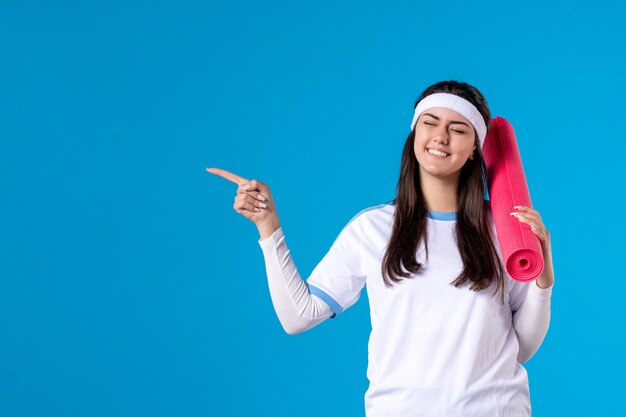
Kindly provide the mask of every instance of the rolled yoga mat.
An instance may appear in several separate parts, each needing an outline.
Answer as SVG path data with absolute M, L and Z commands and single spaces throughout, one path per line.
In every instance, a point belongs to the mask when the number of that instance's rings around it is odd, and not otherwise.
M 515 211 L 514 206 L 520 205 L 532 207 L 530 196 L 513 127 L 506 119 L 498 116 L 492 120 L 482 148 L 484 158 L 492 211 L 497 235 L 506 269 L 510 276 L 517 281 L 528 282 L 537 278 L 543 270 L 544 262 L 540 241 L 527 224 L 521 222 L 509 213 Z

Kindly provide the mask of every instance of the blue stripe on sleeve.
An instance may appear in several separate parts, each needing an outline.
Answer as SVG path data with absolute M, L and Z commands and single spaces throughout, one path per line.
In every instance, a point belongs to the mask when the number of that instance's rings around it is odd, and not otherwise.
M 343 311 L 343 309 L 332 297 L 322 290 L 310 284 L 306 283 L 310 293 L 318 297 L 328 304 L 328 305 L 334 313 L 330 318 L 335 318 L 335 316 Z

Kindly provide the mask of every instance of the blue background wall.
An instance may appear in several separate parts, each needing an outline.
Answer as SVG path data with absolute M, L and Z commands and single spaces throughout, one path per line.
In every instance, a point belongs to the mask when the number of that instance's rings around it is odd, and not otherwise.
M 270 185 L 292 255 L 303 278 L 310 274 L 343 226 L 361 209 L 393 199 L 402 146 L 409 131 L 413 102 L 425 87 L 439 80 L 455 79 L 472 83 L 486 95 L 493 114 L 507 118 L 515 127 L 534 205 L 551 231 L 556 274 L 549 334 L 538 352 L 527 364 L 534 416 L 616 415 L 624 391 L 623 332 L 623 215 L 616 192 L 624 183 L 624 54 L 626 39 L 624 2 L 445 2 L 326 1 L 306 2 L 255 1 L 15 2 L 0 2 L 0 416 L 362 416 L 369 327 L 367 296 L 339 317 L 295 337 L 284 333 L 272 308 L 256 227 L 232 209 L 236 186 L 204 171 L 214 165 Z

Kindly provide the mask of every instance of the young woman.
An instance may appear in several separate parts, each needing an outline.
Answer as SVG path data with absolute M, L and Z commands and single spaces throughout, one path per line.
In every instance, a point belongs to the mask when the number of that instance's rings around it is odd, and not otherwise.
M 541 242 L 545 264 L 544 271 L 536 281 L 524 283 L 513 280 L 504 270 L 489 203 L 484 198 L 484 175 L 481 149 L 491 118 L 485 98 L 476 88 L 462 82 L 444 81 L 428 87 L 417 100 L 411 131 L 404 146 L 396 198 L 388 203 L 366 208 L 354 216 L 339 234 L 330 249 L 305 282 L 301 278 L 288 250 L 269 186 L 259 181 L 246 179 L 217 168 L 206 169 L 239 185 L 234 205 L 236 211 L 256 224 L 265 261 L 271 297 L 279 319 L 287 333 L 294 334 L 305 331 L 349 308 L 359 299 L 363 286 L 368 292 L 372 328 L 368 348 L 369 360 L 367 374 L 370 384 L 365 396 L 366 417 L 445 416 L 531 416 L 528 376 L 522 365 L 537 351 L 547 332 L 550 318 L 550 299 L 554 278 L 549 234 L 536 210 L 523 206 L 511 207 L 511 214 L 532 229 Z

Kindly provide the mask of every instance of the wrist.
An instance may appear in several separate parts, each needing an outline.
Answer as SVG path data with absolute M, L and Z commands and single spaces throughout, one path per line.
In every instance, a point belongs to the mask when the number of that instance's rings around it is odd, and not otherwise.
M 270 236 L 277 230 L 280 228 L 280 224 L 278 220 L 274 220 L 270 221 L 257 225 L 258 230 L 261 239 L 265 239 Z

